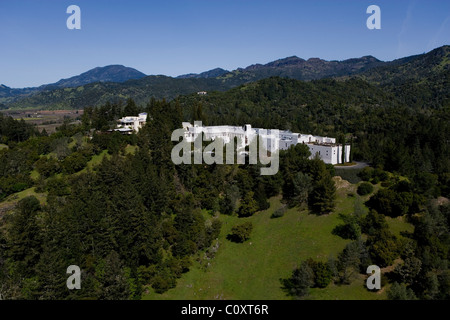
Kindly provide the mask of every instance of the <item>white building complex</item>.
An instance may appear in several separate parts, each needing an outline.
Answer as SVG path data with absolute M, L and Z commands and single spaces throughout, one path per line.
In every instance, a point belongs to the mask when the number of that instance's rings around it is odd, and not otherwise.
M 204 133 L 204 139 L 209 140 L 222 139 L 225 144 L 230 143 L 236 137 L 239 144 L 236 150 L 243 149 L 251 143 L 254 138 L 260 136 L 264 144 L 265 150 L 286 150 L 290 147 L 301 143 L 305 144 L 309 147 L 311 154 L 311 159 L 317 155 L 327 164 L 339 164 L 345 162 L 350 162 L 350 145 L 337 144 L 335 138 L 316 136 L 308 134 L 292 133 L 294 132 L 272 129 L 253 128 L 248 124 L 244 126 L 200 126 L 197 122 L 193 125 L 188 122 L 183 122 L 182 126 L 185 131 L 185 140 L 193 143 L 200 133 Z
M 138 132 L 140 128 L 141 128 L 145 125 L 147 118 L 147 113 L 140 113 L 137 117 L 135 116 L 127 116 L 122 118 L 118 120 L 118 125 L 116 129 L 113 130 L 118 132 L 126 134 L 130 134 L 133 132 Z

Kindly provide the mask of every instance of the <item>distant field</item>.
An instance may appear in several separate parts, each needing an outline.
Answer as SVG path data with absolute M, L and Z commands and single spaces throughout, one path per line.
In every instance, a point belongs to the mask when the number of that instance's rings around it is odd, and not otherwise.
M 54 132 L 58 126 L 62 124 L 65 118 L 68 118 L 72 120 L 75 120 L 83 114 L 83 110 L 48 110 L 26 109 L 17 109 L 11 110 L 1 110 L 4 115 L 10 116 L 18 120 L 22 119 L 27 122 L 35 124 L 40 131 L 44 129 L 49 133 Z

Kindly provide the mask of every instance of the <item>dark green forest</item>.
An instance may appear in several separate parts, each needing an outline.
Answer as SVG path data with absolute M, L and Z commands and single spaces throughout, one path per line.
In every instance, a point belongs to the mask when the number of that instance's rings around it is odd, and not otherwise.
M 236 88 L 225 93 L 217 92 L 204 97 L 193 95 L 183 97 L 178 100 L 184 109 L 184 120 L 190 120 L 191 115 L 197 113 L 197 118 L 209 125 L 229 124 L 234 125 L 243 125 L 249 123 L 254 127 L 287 129 L 296 132 L 335 137 L 352 145 L 352 160 L 366 161 L 377 167 L 411 177 L 430 174 L 437 179 L 444 195 L 449 195 L 450 150 L 448 137 L 450 136 L 450 105 L 437 105 L 435 109 L 418 109 L 410 107 L 395 95 L 361 80 L 354 79 L 346 81 L 322 80 L 307 82 L 278 78 L 271 78 Z
M 280 153 L 280 172 L 273 176 L 260 176 L 260 165 L 173 165 L 170 156 L 174 143 L 170 139 L 173 130 L 180 128 L 182 121 L 202 120 L 205 125 L 243 125 L 249 123 L 254 127 L 288 129 L 297 132 L 335 137 L 352 145 L 352 160 L 369 162 L 371 166 L 359 173 L 359 178 L 370 184 L 381 183 L 382 187 L 366 204 L 371 211 L 342 217 L 343 224 L 333 231 L 343 238 L 354 240 L 338 256 L 338 260 L 327 264 L 311 260 L 301 264 L 283 284 L 290 296 L 302 297 L 308 287 L 323 287 L 332 281 L 345 284 L 352 270 L 363 274 L 368 264 L 375 263 L 381 267 L 390 266 L 397 257 L 403 260 L 390 281 L 395 283 L 389 298 L 448 299 L 450 290 L 449 256 L 450 252 L 450 211 L 448 205 L 436 205 L 435 198 L 450 196 L 450 110 L 446 100 L 439 100 L 433 108 L 409 106 L 401 96 L 360 79 L 301 81 L 275 77 L 244 85 L 225 92 L 210 93 L 206 96 L 188 95 L 169 101 L 153 99 L 146 104 L 137 104 L 131 99 L 124 104 L 111 102 L 99 107 L 87 107 L 79 125 L 64 124 L 50 136 L 21 121 L 0 116 L 0 137 L 7 148 L 0 149 L 0 200 L 33 187 L 36 194 L 24 197 L 8 212 L 0 212 L 0 294 L 7 299 L 141 299 L 145 286 L 151 286 L 158 294 L 176 286 L 177 279 L 191 267 L 194 256 L 209 248 L 220 232 L 220 213 L 245 217 L 268 208 L 270 197 L 281 195 L 288 207 L 308 208 L 310 213 L 319 215 L 333 213 L 337 192 L 332 177 L 336 174 L 334 167 L 310 156 L 308 148 L 302 144 Z M 149 115 L 148 124 L 137 133 L 129 136 L 107 132 L 122 115 L 136 114 L 145 110 Z M 415 227 L 405 242 L 396 238 L 386 226 L 385 216 L 394 217 L 404 215 Z M 66 290 L 66 269 L 70 264 L 80 265 L 84 290 Z M 106 150 L 107 154 L 98 165 L 89 168 L 88 163 Z M 428 104 L 427 96 L 417 93 L 416 99 Z M 236 229 L 237 238 L 245 242 L 246 234 Z M 39 199 L 38 194 L 45 194 L 45 200 Z M 36 171 L 39 178 L 31 178 Z

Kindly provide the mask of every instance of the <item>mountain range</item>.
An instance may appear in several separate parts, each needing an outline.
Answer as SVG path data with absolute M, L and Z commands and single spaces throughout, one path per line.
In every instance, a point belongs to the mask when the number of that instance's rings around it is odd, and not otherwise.
M 443 46 L 424 54 L 407 57 L 387 62 L 381 61 L 371 56 L 367 56 L 340 61 L 328 61 L 317 58 L 303 59 L 293 56 L 278 60 L 265 64 L 256 64 L 231 71 L 218 68 L 197 74 L 188 74 L 175 77 L 147 75 L 134 69 L 116 65 L 93 69 L 80 75 L 35 88 L 13 89 L 0 84 L 0 107 L 19 108 L 28 107 L 50 109 L 84 108 L 86 106 L 97 106 L 110 101 L 132 98 L 139 103 L 147 103 L 151 97 L 159 99 L 172 99 L 178 96 L 203 91 L 225 91 L 240 85 L 271 77 L 280 77 L 306 81 L 330 78 L 341 80 L 357 77 L 377 86 L 382 87 L 397 94 L 405 95 L 405 99 L 414 103 L 414 92 L 426 89 L 432 95 L 439 93 L 439 105 L 447 105 L 449 98 L 450 46 Z
M 178 76 L 177 78 L 185 79 L 188 78 L 214 78 L 219 77 L 227 73 L 229 73 L 229 71 L 221 68 L 217 68 L 198 74 L 192 73 Z
M 72 87 L 76 87 L 96 82 L 114 82 L 121 83 L 131 79 L 139 79 L 145 77 L 145 74 L 135 69 L 121 65 L 110 65 L 103 67 L 97 67 L 81 74 L 67 79 L 62 79 L 55 83 L 47 84 L 37 87 L 18 89 L 10 88 L 4 85 L 0 85 L 0 98 L 16 97 L 25 96 L 38 92 Z

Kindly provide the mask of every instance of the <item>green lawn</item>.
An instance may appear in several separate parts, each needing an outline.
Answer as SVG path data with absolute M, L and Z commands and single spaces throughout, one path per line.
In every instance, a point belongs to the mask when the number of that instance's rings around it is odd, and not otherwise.
M 349 285 L 337 285 L 332 283 L 327 287 L 323 289 L 316 288 L 310 289 L 310 294 L 306 299 L 315 300 L 383 300 L 387 299 L 386 292 L 385 288 L 381 290 L 376 292 L 372 292 L 367 289 L 365 283 L 367 278 L 363 275 L 358 275 L 360 276 Z

